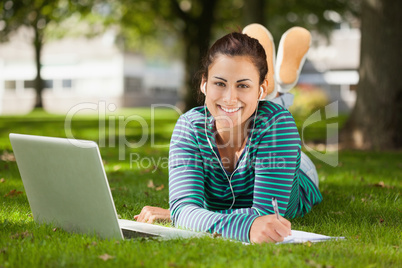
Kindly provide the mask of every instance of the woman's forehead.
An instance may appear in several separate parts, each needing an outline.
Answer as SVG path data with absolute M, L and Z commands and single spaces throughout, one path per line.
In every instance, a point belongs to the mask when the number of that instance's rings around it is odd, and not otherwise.
M 241 63 L 246 62 L 253 64 L 252 57 L 247 55 L 235 55 L 235 56 L 223 54 L 217 54 L 215 58 L 214 56 L 214 59 L 211 64 L 210 67 L 218 62 L 225 61 L 233 61 Z
M 259 75 L 258 71 L 256 67 L 249 56 L 238 56 L 218 55 L 209 67 L 209 78 L 217 74 L 224 75 L 236 76 L 240 75 L 245 76 L 249 76 L 258 79 Z

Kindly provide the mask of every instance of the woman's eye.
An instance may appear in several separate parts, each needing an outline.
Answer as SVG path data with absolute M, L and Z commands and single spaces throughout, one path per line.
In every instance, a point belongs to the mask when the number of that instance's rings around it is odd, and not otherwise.
M 217 82 L 214 84 L 220 87 L 224 87 L 225 85 L 225 84 L 221 82 Z
M 249 88 L 249 86 L 245 84 L 239 84 L 238 87 L 241 88 Z

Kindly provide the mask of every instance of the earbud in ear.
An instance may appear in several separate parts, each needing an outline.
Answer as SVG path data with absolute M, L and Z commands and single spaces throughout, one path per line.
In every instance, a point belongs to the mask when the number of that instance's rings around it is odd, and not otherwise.
M 204 85 L 203 83 L 201 91 L 205 94 L 206 94 L 206 82 L 204 82 Z
M 261 100 L 262 98 L 263 92 L 263 88 L 261 85 L 260 90 L 260 94 L 258 99 Z

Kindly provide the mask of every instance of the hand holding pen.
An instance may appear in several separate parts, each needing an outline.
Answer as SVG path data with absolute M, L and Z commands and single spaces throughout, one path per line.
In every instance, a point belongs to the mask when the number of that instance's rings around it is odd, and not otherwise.
M 250 242 L 254 243 L 275 242 L 282 242 L 286 236 L 291 235 L 291 223 L 286 219 L 279 215 L 279 209 L 276 198 L 272 198 L 272 204 L 275 214 L 261 216 L 255 219 L 250 229 Z

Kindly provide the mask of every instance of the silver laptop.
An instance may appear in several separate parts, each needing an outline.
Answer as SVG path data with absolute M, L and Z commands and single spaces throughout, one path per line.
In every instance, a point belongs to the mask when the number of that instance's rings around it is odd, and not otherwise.
M 205 235 L 205 233 L 194 232 L 127 220 L 118 219 L 112 196 L 97 144 L 91 141 L 58 138 L 16 134 L 10 133 L 10 139 L 20 173 L 35 221 L 39 223 L 53 224 L 67 231 L 79 233 L 94 234 L 106 239 L 120 239 L 138 237 L 186 238 Z

